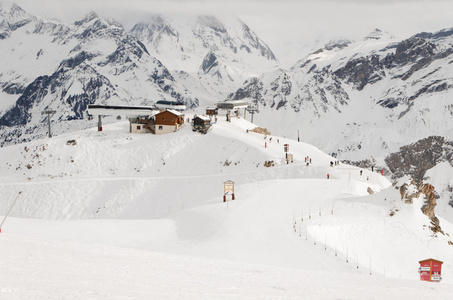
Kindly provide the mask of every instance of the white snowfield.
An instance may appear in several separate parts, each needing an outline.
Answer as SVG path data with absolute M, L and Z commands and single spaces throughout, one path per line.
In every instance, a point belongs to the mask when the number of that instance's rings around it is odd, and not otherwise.
M 0 149 L 0 215 L 5 215 L 20 191 L 21 193 L 0 232 L 0 299 L 371 299 L 449 299 L 453 293 L 453 246 L 448 245 L 450 236 L 439 234 L 435 238 L 429 228 L 429 219 L 419 211 L 424 199 L 416 199 L 415 204 L 403 204 L 398 192 L 385 177 L 373 172 L 342 164 L 330 166 L 336 160 L 311 145 L 279 137 L 247 132 L 256 125 L 234 117 L 230 123 L 221 116 L 206 135 L 193 132 L 187 123 L 176 133 L 160 135 L 128 133 L 128 121 L 106 126 L 102 133 L 93 129 Z M 418 261 L 431 257 L 444 261 L 441 284 L 418 281 Z M 223 183 L 227 180 L 235 181 L 235 200 L 223 201 Z M 450 216 L 440 220 L 445 233 L 453 232 Z M 289 152 L 294 155 L 294 163 L 285 164 L 284 144 L 289 144 Z M 274 166 L 265 168 L 264 161 L 274 161 Z

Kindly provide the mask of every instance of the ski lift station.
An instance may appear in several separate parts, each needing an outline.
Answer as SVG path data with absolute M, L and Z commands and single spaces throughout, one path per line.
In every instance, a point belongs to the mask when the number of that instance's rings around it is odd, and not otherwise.
M 246 101 L 240 100 L 233 100 L 229 101 L 226 101 L 217 103 L 217 106 L 216 104 L 217 109 L 226 111 L 226 115 L 233 111 L 233 113 L 234 111 L 237 117 L 240 113 L 240 109 L 244 109 L 244 119 L 246 116 L 246 110 L 249 105 L 250 104 Z
M 186 109 L 185 103 L 172 101 L 161 100 L 156 102 L 156 106 L 122 106 L 100 105 L 88 105 L 88 112 L 89 116 L 98 115 L 98 131 L 102 131 L 102 116 L 118 116 L 118 118 L 125 117 L 130 121 L 130 133 L 146 133 L 150 132 L 154 134 L 163 134 L 176 131 L 184 122 L 184 113 L 181 112 Z M 227 116 L 233 112 L 238 118 L 240 113 L 240 109 L 244 109 L 244 119 L 246 116 L 246 112 L 249 107 L 248 102 L 240 100 L 235 100 L 231 101 L 219 102 L 213 110 L 211 114 L 216 115 L 218 110 L 223 110 Z
M 150 132 L 154 134 L 163 134 L 173 132 L 179 129 L 179 128 L 184 122 L 184 114 L 181 112 L 174 109 L 145 106 L 119 106 L 97 105 L 88 105 L 88 115 L 98 115 L 98 131 L 102 131 L 102 116 L 124 116 L 128 118 L 130 123 L 130 133 L 146 133 Z M 185 105 L 179 104 L 174 106 L 170 103 L 163 104 L 164 105 L 180 109 L 185 108 Z

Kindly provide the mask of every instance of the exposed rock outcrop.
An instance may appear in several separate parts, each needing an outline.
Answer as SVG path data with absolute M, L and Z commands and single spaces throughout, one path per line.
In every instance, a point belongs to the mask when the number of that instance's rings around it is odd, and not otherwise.
M 265 161 L 264 166 L 267 167 L 271 167 L 275 166 L 275 165 L 274 161 Z
M 272 134 L 265 128 L 257 127 L 248 131 L 253 132 L 261 134 L 270 135 Z
M 453 142 L 447 140 L 443 137 L 437 136 L 432 136 L 418 141 L 412 144 L 401 147 L 399 152 L 393 153 L 386 157 L 385 161 L 393 174 L 391 178 L 395 179 L 400 178 L 405 175 L 409 175 L 419 184 L 423 181 L 426 171 L 432 168 L 442 161 L 453 162 Z
M 424 214 L 430 218 L 431 222 L 430 229 L 435 233 L 441 232 L 440 233 L 444 234 L 440 226 L 439 221 L 435 214 L 435 208 L 437 204 L 437 200 L 438 196 L 435 192 L 435 187 L 430 184 L 425 184 L 422 182 L 418 185 L 414 179 L 408 184 L 406 183 L 401 186 L 399 190 L 401 195 L 401 199 L 407 203 L 412 204 L 414 199 L 424 196 L 425 202 L 421 209 Z

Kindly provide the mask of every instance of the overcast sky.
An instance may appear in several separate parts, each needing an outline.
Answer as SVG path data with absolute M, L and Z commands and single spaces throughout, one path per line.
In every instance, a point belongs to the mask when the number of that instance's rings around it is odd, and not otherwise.
M 15 0 L 11 1 L 16 3 L 31 14 L 49 16 L 71 23 L 82 18 L 90 11 L 95 11 L 100 17 L 113 18 L 121 22 L 128 29 L 138 22 L 145 20 L 148 13 L 164 13 L 231 15 L 238 16 L 246 23 L 281 57 L 291 49 L 293 52 L 299 49 L 303 49 L 305 45 L 312 45 L 318 40 L 324 41 L 340 37 L 351 39 L 360 39 L 376 28 L 386 31 L 397 37 L 407 37 L 422 31 L 432 32 L 445 28 L 453 27 L 453 0 L 311 0 Z

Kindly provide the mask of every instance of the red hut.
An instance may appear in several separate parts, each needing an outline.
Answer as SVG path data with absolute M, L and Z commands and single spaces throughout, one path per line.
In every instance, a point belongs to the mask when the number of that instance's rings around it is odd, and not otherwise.
M 443 262 L 438 260 L 432 259 L 431 258 L 425 260 L 419 261 L 420 266 L 419 269 L 420 276 L 420 280 L 425 281 L 436 282 L 440 282 L 442 278 L 441 277 L 441 269 Z

